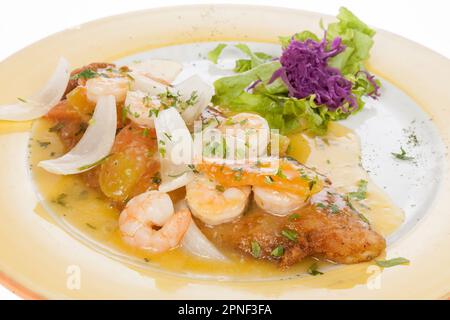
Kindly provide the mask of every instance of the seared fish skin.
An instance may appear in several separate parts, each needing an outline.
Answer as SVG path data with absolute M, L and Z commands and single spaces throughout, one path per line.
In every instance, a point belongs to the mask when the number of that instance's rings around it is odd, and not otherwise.
M 358 213 L 346 205 L 341 207 L 333 206 L 336 197 L 328 196 L 326 202 L 317 203 L 311 202 L 288 217 L 277 217 L 259 210 L 246 214 L 238 220 L 211 228 L 203 226 L 203 230 L 212 241 L 231 250 L 236 250 L 259 259 L 278 261 L 281 267 L 286 268 L 298 262 L 309 255 L 329 260 L 337 263 L 350 264 L 369 261 L 380 255 L 385 248 L 386 244 L 384 238 L 372 229 L 367 222 L 363 221 Z M 280 256 L 280 250 L 273 252 L 276 248 L 282 246 L 283 252 Z M 260 249 L 255 256 L 255 245 Z

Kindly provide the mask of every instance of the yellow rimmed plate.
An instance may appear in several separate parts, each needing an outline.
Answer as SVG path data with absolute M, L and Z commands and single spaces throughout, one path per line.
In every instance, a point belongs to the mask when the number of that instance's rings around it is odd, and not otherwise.
M 291 280 L 255 282 L 222 282 L 215 280 L 196 280 L 155 272 L 142 273 L 90 249 L 67 234 L 35 210 L 38 200 L 31 183 L 27 167 L 27 145 L 31 123 L 14 124 L 2 122 L 0 126 L 0 216 L 0 280 L 21 296 L 32 298 L 135 298 L 164 299 L 187 298 L 232 298 L 236 299 L 285 298 L 448 298 L 450 281 L 450 226 L 447 215 L 449 183 L 448 157 L 445 153 L 439 186 L 422 219 L 387 248 L 387 257 L 404 256 L 411 260 L 410 266 L 379 270 L 368 263 L 336 268 L 319 277 L 308 277 Z M 275 43 L 278 36 L 306 29 L 319 32 L 318 22 L 322 15 L 294 10 L 268 7 L 216 5 L 176 7 L 143 11 L 104 19 L 64 31 L 43 40 L 19 52 L 0 63 L 0 103 L 6 103 L 34 92 L 50 74 L 58 58 L 64 55 L 74 67 L 94 61 L 112 61 L 140 52 L 171 45 L 211 41 L 246 41 Z M 383 31 L 378 31 L 369 64 L 372 71 L 393 83 L 411 97 L 430 117 L 445 148 L 450 145 L 450 93 L 446 84 L 450 69 L 450 61 L 413 42 Z M 324 17 L 326 23 L 331 17 Z

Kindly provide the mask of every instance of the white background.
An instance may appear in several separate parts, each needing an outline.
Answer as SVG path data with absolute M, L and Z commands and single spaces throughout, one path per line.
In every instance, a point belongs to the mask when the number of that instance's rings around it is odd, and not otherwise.
M 0 4 L 0 61 L 18 50 L 55 32 L 95 19 L 131 11 L 161 6 L 198 3 L 237 3 L 271 5 L 310 10 L 332 15 L 336 14 L 340 6 L 346 6 L 356 14 L 365 22 L 372 26 L 390 31 L 420 43 L 449 58 L 450 54 L 450 42 L 447 35 L 450 30 L 450 20 L 448 16 L 450 7 L 450 1 L 442 0 L 335 0 L 281 0 L 215 1 L 135 0 L 78 0 L 74 1 L 62 0 L 57 1 L 53 0 L 16 0 L 10 1 L 2 0 Z M 4 288 L 0 286 L 0 299 L 18 299 L 15 295 Z M 275 21 L 272 23 L 283 23 Z

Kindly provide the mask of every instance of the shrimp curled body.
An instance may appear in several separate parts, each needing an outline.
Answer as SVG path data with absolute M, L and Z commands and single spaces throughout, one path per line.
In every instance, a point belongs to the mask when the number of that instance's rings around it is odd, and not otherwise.
M 187 209 L 182 209 L 174 213 L 173 205 L 169 196 L 165 193 L 157 191 L 148 191 L 131 199 L 120 215 L 119 222 L 119 227 L 124 241 L 131 246 L 157 253 L 164 252 L 173 248 L 179 244 L 187 230 L 192 220 L 190 211 Z

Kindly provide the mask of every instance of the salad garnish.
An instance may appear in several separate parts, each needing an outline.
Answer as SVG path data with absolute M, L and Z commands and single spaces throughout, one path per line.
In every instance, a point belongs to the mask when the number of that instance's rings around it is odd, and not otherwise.
M 319 135 L 326 133 L 329 122 L 344 119 L 362 109 L 364 105 L 363 96 L 375 98 L 379 96 L 380 82 L 364 68 L 364 61 L 368 59 L 375 32 L 346 8 L 341 8 L 337 17 L 338 22 L 329 24 L 321 40 L 315 33 L 304 31 L 288 37 L 279 37 L 283 51 L 281 57 L 275 58 L 262 52 L 252 52 L 248 46 L 241 43 L 235 46 L 250 58 L 237 60 L 235 68 L 236 75 L 221 78 L 215 81 L 215 95 L 212 102 L 232 112 L 254 112 L 266 118 L 271 128 L 279 129 L 283 135 L 298 132 L 306 132 Z M 224 47 L 214 49 L 214 61 L 216 61 Z

